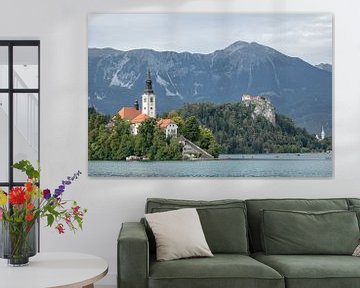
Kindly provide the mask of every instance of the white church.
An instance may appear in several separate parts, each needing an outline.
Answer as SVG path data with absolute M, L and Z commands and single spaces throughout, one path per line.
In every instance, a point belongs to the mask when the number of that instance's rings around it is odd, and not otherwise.
M 145 83 L 145 87 L 144 92 L 142 96 L 142 113 L 147 115 L 152 118 L 156 118 L 156 99 L 152 86 L 152 82 L 150 72 L 149 70 L 148 73 L 147 79 Z
M 117 113 L 123 120 L 131 121 L 130 130 L 132 135 L 138 135 L 138 129 L 143 121 L 149 118 L 156 118 L 156 96 L 153 91 L 150 71 L 148 71 L 147 78 L 145 82 L 145 87 L 144 92 L 141 98 L 141 110 L 140 112 L 138 100 L 136 100 L 133 107 L 124 107 Z M 157 123 L 159 127 L 165 131 L 166 137 L 172 137 L 177 136 L 178 125 L 171 119 L 159 119 Z
M 317 134 L 315 135 L 316 139 L 320 141 L 325 139 L 325 133 L 323 125 L 322 128 L 320 135 Z

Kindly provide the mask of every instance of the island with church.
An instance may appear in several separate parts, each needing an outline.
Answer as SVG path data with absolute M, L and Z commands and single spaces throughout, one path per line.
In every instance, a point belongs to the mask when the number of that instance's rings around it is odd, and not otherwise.
M 269 98 L 263 96 L 241 95 L 238 102 L 217 104 L 218 103 L 187 103 L 175 111 L 171 111 L 158 115 L 156 108 L 157 104 L 150 71 L 148 71 L 144 90 L 140 101 L 136 98 L 132 107 L 120 107 L 116 115 L 105 115 L 97 111 L 95 107 L 89 107 L 88 114 L 88 154 L 89 160 L 203 160 L 217 159 L 220 154 L 298 153 L 321 152 L 331 151 L 331 137 L 326 137 L 323 127 L 320 135 L 311 135 L 303 128 L 296 127 L 292 119 L 277 113 Z

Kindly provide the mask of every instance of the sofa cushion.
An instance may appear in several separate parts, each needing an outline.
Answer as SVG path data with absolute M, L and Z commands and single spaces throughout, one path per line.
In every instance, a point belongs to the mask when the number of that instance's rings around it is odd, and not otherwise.
M 359 229 L 360 227 L 360 199 L 358 198 L 348 198 L 347 200 L 348 202 L 349 210 L 354 211 L 356 212 L 358 219 Z
M 158 213 L 144 214 L 154 234 L 156 240 L 157 248 L 156 256 L 158 261 L 172 260 L 181 258 L 213 256 L 209 248 L 205 238 L 197 211 L 195 208 L 187 208 L 169 211 Z
M 156 199 L 152 198 L 147 200 L 146 209 L 146 213 L 150 213 L 163 212 L 176 209 L 192 207 L 197 209 L 205 237 L 210 249 L 214 253 L 231 253 L 248 254 L 247 220 L 245 202 L 241 200 L 226 200 L 204 201 L 183 200 L 165 199 Z M 149 239 L 153 239 L 151 233 L 149 233 Z
M 149 288 L 160 288 L 164 287 L 179 288 L 233 288 L 237 287 L 258 288 L 285 288 L 284 279 L 277 271 L 245 255 L 225 254 L 215 254 L 214 257 L 204 259 L 204 258 L 183 259 L 174 261 L 158 262 L 154 260 L 150 261 L 149 276 Z
M 360 206 L 360 198 L 349 198 L 347 199 L 348 203 L 348 206 Z
M 356 288 L 360 287 L 360 258 L 351 256 L 335 255 L 266 255 L 263 253 L 256 253 L 251 256 L 257 260 L 273 268 L 285 277 L 286 288 L 316 288 L 320 287 L 335 288 Z
M 339 210 L 348 210 L 347 199 L 255 199 L 253 200 L 246 200 L 246 204 L 247 208 L 249 229 L 250 240 L 252 251 L 262 251 L 261 238 L 261 228 L 260 230 L 261 216 L 260 211 L 266 209 L 292 210 L 307 211 L 316 211 Z
M 325 254 L 352 255 L 359 242 L 359 236 L 360 236 L 357 217 L 355 212 L 346 210 L 338 211 L 311 212 L 276 210 L 262 210 L 262 232 L 264 248 L 266 254 Z
M 359 206 L 351 205 L 349 208 L 350 211 L 354 211 L 356 214 L 357 215 L 359 228 L 360 228 L 360 204 Z

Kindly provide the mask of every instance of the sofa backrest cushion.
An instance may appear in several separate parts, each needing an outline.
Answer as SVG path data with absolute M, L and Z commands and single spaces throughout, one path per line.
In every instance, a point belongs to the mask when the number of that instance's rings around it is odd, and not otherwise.
M 247 231 L 247 215 L 245 202 L 241 200 L 224 200 L 206 201 L 184 200 L 151 198 L 147 200 L 145 213 L 151 213 L 162 212 L 184 208 L 196 208 L 199 216 L 205 237 L 210 249 L 214 253 L 226 253 L 249 254 L 249 249 Z M 149 235 L 149 240 L 150 242 L 154 241 L 152 235 Z M 153 246 L 155 244 L 151 243 L 149 244 Z M 148 233 L 150 232 L 148 228 Z
M 278 255 L 285 254 L 289 255 L 306 254 L 352 255 L 359 242 L 359 236 L 360 236 L 357 217 L 355 212 L 346 210 L 335 211 L 313 212 L 294 211 L 284 210 L 262 210 L 262 236 L 263 248 L 266 254 L 271 255 Z
M 348 205 L 351 207 L 352 206 L 360 206 L 360 199 L 358 198 L 348 198 L 347 201 L 348 201 Z
M 254 199 L 252 200 L 246 200 L 246 204 L 247 208 L 249 229 L 250 242 L 251 252 L 257 252 L 262 251 L 261 238 L 261 215 L 260 211 L 266 209 L 279 210 L 286 210 L 309 211 L 318 211 L 341 210 L 348 210 L 348 205 L 346 199 Z
M 349 210 L 354 211 L 356 212 L 358 220 L 359 227 L 360 229 L 360 199 L 358 198 L 348 198 L 347 201 L 348 199 Z

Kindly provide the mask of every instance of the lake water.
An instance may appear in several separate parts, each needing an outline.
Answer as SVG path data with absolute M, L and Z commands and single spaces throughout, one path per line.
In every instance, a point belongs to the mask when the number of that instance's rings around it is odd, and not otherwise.
M 233 154 L 220 155 L 219 159 L 213 160 L 177 161 L 89 161 L 88 168 L 88 176 L 94 176 L 107 177 L 111 176 L 130 177 L 332 177 L 332 164 L 331 155 L 326 153 L 308 153 L 306 154 L 255 154 L 251 155 Z

